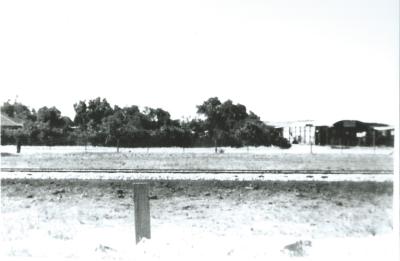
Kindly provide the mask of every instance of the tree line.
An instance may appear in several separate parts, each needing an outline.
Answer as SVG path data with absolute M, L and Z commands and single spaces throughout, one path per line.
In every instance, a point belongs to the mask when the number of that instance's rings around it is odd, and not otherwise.
M 264 124 L 254 112 L 247 112 L 245 105 L 235 104 L 230 100 L 222 102 L 216 97 L 210 98 L 197 107 L 197 112 L 201 117 L 193 119 L 179 120 L 172 119 L 169 112 L 159 108 L 146 107 L 141 111 L 136 104 L 122 108 L 116 105 L 112 107 L 106 100 L 99 97 L 88 101 L 80 101 L 74 104 L 75 116 L 73 120 L 65 116 L 55 107 L 42 107 L 37 111 L 29 109 L 26 105 L 16 102 L 12 103 L 8 101 L 3 104 L 0 111 L 5 115 L 23 122 L 23 128 L 17 129 L 1 128 L 1 145 L 21 143 L 25 145 L 83 145 L 104 146 L 127 147 L 213 147 L 226 146 L 238 147 L 247 146 L 269 146 L 274 145 L 284 148 L 290 147 L 289 142 L 280 136 L 278 132 L 273 128 Z

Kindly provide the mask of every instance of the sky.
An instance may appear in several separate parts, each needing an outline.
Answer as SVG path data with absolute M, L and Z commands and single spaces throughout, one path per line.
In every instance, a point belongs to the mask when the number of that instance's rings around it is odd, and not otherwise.
M 170 112 L 173 118 L 196 117 L 196 106 L 210 97 L 219 97 L 223 102 L 227 99 L 243 104 L 266 121 L 278 121 L 310 119 L 324 121 L 351 119 L 397 124 L 399 105 L 399 0 L 234 0 L 148 0 L 144 1 L 68 0 L 8 0 L 0 2 L 0 102 L 16 100 L 36 109 L 45 106 L 56 106 L 63 114 L 74 118 L 73 103 L 98 97 L 106 98 L 111 105 L 160 107 Z

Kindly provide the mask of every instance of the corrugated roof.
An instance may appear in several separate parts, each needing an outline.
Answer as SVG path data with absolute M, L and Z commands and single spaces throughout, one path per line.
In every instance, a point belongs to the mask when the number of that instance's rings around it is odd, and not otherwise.
M 359 124 L 357 125 L 367 126 L 374 129 L 379 130 L 387 130 L 394 129 L 394 127 L 386 124 L 380 123 L 369 123 L 356 120 L 332 120 L 326 119 L 328 120 L 305 120 L 283 121 L 279 122 L 267 121 L 263 122 L 267 125 L 272 126 L 276 128 L 292 127 L 299 126 L 306 126 L 310 124 L 313 126 L 326 126 L 331 127 L 336 124 L 341 124 L 349 122 L 353 122 Z
M 373 126 L 372 128 L 375 130 L 380 131 L 394 130 L 394 126 Z
M 7 116 L 3 114 L 1 114 L 1 127 L 23 127 L 23 124 L 21 123 L 19 123 Z

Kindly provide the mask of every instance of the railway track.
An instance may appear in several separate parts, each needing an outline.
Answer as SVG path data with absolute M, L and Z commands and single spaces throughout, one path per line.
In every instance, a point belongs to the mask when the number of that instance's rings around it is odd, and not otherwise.
M 161 173 L 176 174 L 248 174 L 306 174 L 310 175 L 315 174 L 345 174 L 343 175 L 354 174 L 374 175 L 383 174 L 393 174 L 393 170 L 387 170 L 355 169 L 351 170 L 339 169 L 334 170 L 328 169 L 263 169 L 259 170 L 237 169 L 71 169 L 49 168 L 1 168 L 1 172 L 15 172 L 34 173 L 38 172 L 43 173 L 49 172 L 56 173 L 128 173 L 152 173 L 157 174 Z

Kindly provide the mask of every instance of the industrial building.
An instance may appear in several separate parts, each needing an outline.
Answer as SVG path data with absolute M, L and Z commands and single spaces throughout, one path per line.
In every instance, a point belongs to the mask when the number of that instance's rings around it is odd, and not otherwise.
M 394 127 L 383 123 L 368 123 L 355 120 L 343 120 L 335 122 L 322 122 L 311 120 L 301 120 L 297 121 L 277 122 L 266 122 L 267 125 L 272 126 L 278 131 L 279 135 L 285 138 L 292 144 L 306 144 L 340 146 L 394 146 Z

